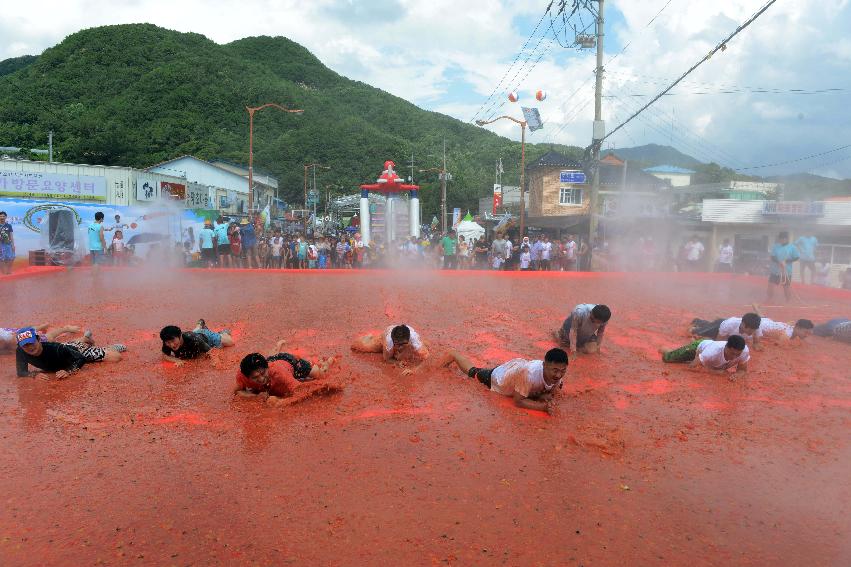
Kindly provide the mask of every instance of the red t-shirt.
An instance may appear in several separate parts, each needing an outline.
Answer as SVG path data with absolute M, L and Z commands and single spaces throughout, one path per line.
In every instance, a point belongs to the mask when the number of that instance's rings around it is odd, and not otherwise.
M 294 377 L 292 365 L 285 361 L 282 360 L 269 363 L 269 368 L 267 374 L 269 381 L 265 384 L 253 381 L 240 372 L 237 373 L 236 382 L 243 389 L 250 389 L 258 392 L 268 392 L 270 396 L 287 397 L 292 396 L 299 383 Z

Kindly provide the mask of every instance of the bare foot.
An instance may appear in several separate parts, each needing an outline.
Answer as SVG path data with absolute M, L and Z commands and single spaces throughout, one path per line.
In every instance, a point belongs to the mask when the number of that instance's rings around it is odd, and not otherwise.
M 276 352 L 282 352 L 283 350 L 283 345 L 287 344 L 285 339 L 282 339 L 276 342 Z

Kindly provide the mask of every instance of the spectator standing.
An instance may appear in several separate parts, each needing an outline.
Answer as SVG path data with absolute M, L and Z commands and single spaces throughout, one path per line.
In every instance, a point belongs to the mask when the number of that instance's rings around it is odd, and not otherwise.
M 89 249 L 91 254 L 91 260 L 92 266 L 96 269 L 104 260 L 104 254 L 106 246 L 103 227 L 104 213 L 99 211 L 95 213 L 94 220 L 88 228 Z
M 505 263 L 506 247 L 506 242 L 501 233 L 497 233 L 491 247 L 492 259 L 491 267 L 495 270 L 502 269 L 503 264 Z
M 801 236 L 796 240 L 794 244 L 798 251 L 800 258 L 800 269 L 801 283 L 806 283 L 805 278 L 805 271 L 810 270 L 810 283 L 814 283 L 813 280 L 815 271 L 816 253 L 816 249 L 819 243 L 815 236 L 811 235 L 809 236 Z
M 441 242 L 443 257 L 443 269 L 457 269 L 456 247 L 457 245 L 455 231 L 451 229 L 448 234 L 444 236 Z
M 228 232 L 229 228 L 229 224 L 225 218 L 221 216 L 218 219 L 214 229 L 216 236 L 216 248 L 219 266 L 220 267 L 229 267 L 229 258 L 231 249 Z
M 242 249 L 242 256 L 245 263 L 245 267 L 255 268 L 259 267 L 257 255 L 257 239 L 256 230 L 253 222 L 246 220 L 241 223 Z
M 532 270 L 539 270 L 541 263 L 543 247 L 543 243 L 541 241 L 540 236 L 536 236 L 533 243 L 531 247 L 531 252 Z
M 685 247 L 685 257 L 688 268 L 688 271 L 694 272 L 699 270 L 701 266 L 701 262 L 705 249 L 704 245 L 700 241 L 696 235 L 690 238 Z
M 717 271 L 724 273 L 732 273 L 733 271 L 734 248 L 731 244 L 729 239 L 725 239 L 720 247 L 717 264 Z
M 4 211 L 0 211 L 0 274 L 11 274 L 13 262 L 15 258 L 15 247 L 13 229 L 12 225 L 7 222 L 7 213 Z
M 276 229 L 274 235 L 270 240 L 269 246 L 270 250 L 271 264 L 272 268 L 280 269 L 282 266 L 283 254 L 283 250 L 285 246 L 285 241 L 281 234 L 280 229 Z
M 116 230 L 115 232 L 110 246 L 114 264 L 122 266 L 126 265 L 125 258 L 125 244 L 123 238 L 123 230 Z
M 580 240 L 579 246 L 577 265 L 578 270 L 583 271 L 590 271 L 591 249 L 584 238 Z
M 474 252 L 475 268 L 479 270 L 487 269 L 488 265 L 488 258 L 490 247 L 486 239 L 483 236 L 474 242 Z
M 791 283 L 793 271 L 793 263 L 799 259 L 799 253 L 797 248 L 789 242 L 788 232 L 783 232 L 779 233 L 777 241 L 771 252 L 771 258 L 769 282 L 767 293 L 769 302 L 773 299 L 775 286 L 782 286 L 784 290 L 784 294 L 787 302 L 791 299 Z
M 540 269 L 544 271 L 549 271 L 551 267 L 552 252 L 553 248 L 552 242 L 549 241 L 549 237 L 546 235 L 544 235 L 542 240 L 541 247 L 541 258 L 540 262 L 541 264 Z
M 213 229 L 211 220 L 205 219 L 204 226 L 199 232 L 199 248 L 202 261 L 208 269 L 214 267 L 216 263 L 216 253 L 215 248 L 216 236 Z

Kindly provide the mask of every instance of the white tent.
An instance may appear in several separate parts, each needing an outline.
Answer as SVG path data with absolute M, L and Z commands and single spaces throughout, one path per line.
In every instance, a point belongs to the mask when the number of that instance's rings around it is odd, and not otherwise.
M 468 212 L 464 219 L 458 223 L 456 230 L 457 236 L 464 236 L 466 242 L 470 243 L 483 237 L 485 233 L 485 229 L 480 225 L 474 221 Z

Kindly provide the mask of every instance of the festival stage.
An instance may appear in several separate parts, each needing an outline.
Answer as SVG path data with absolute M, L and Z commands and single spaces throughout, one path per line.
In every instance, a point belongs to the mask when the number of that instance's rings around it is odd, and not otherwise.
M 849 345 L 812 336 L 805 345 L 785 350 L 774 345 L 753 354 L 748 377 L 732 383 L 722 377 L 661 363 L 656 349 L 684 344 L 689 319 L 741 315 L 765 296 L 763 279 L 707 274 L 594 274 L 389 271 L 245 271 L 80 269 L 0 280 L 2 326 L 65 322 L 91 328 L 98 343 L 127 343 L 124 362 L 89 366 L 65 382 L 15 378 L 14 355 L 2 355 L 0 379 L 0 565 L 539 565 L 838 566 L 851 564 L 851 381 Z M 538 359 L 554 344 L 550 335 L 577 302 L 607 303 L 613 312 L 602 354 L 572 362 L 554 415 L 522 410 L 455 370 L 429 368 L 407 377 L 375 355 L 352 354 L 348 347 L 357 335 L 405 322 L 415 328 L 431 348 L 433 360 L 450 347 L 468 352 L 479 365 L 493 365 L 518 356 Z M 305 358 L 342 354 L 336 373 L 346 390 L 282 409 L 231 396 L 238 362 L 248 352 L 269 353 L 279 337 Z M 202 316 L 212 329 L 231 328 L 238 346 L 218 352 L 215 360 L 176 367 L 160 361 L 159 328 L 170 323 L 189 330 Z M 799 303 L 761 308 L 772 319 L 851 317 L 851 292 L 798 286 Z

